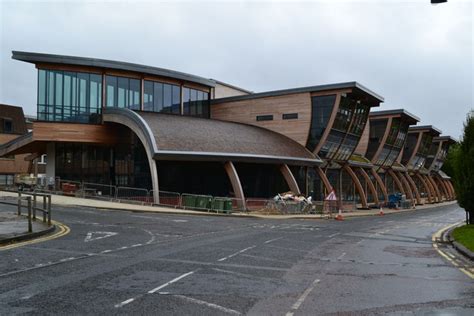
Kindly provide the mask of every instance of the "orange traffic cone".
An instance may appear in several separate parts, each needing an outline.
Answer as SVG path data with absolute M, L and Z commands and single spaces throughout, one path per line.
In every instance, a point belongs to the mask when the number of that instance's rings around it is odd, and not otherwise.
M 384 215 L 383 209 L 384 208 L 380 207 L 379 215 L 382 216 Z
M 335 219 L 339 221 L 343 221 L 344 219 L 342 215 L 342 213 L 341 209 L 339 209 L 338 214 L 335 218 Z

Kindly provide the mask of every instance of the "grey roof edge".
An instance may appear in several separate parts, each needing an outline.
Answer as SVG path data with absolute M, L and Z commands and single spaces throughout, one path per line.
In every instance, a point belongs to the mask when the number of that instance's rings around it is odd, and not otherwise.
M 19 51 L 12 51 L 12 59 L 32 63 L 52 63 L 70 65 L 90 66 L 95 67 L 129 71 L 172 78 L 196 83 L 210 87 L 214 87 L 215 83 L 213 80 L 177 71 L 161 68 L 132 63 L 94 58 L 62 55 Z
M 254 94 L 254 91 L 251 91 L 234 85 L 214 79 L 211 78 L 210 80 L 214 81 L 215 83 L 229 87 L 233 89 L 237 90 L 250 94 Z
M 434 131 L 440 134 L 443 132 L 441 130 L 437 128 L 432 125 L 421 125 L 419 126 L 410 126 L 409 128 L 409 132 L 412 131 L 427 130 Z
M 383 116 L 388 115 L 396 115 L 400 114 L 401 115 L 405 115 L 409 117 L 418 122 L 420 122 L 420 118 L 417 116 L 409 112 L 404 109 L 396 109 L 392 110 L 388 110 L 372 111 L 370 112 L 369 117 Z
M 433 138 L 433 141 L 447 141 L 453 143 L 458 143 L 458 140 L 452 137 L 453 136 L 446 135 L 444 136 L 438 136 Z
M 362 85 L 357 82 L 353 81 L 351 82 L 346 82 L 340 83 L 311 86 L 279 90 L 268 91 L 264 92 L 254 93 L 249 95 L 228 97 L 211 100 L 211 104 L 216 104 L 224 102 L 247 100 L 251 99 L 269 97 L 300 93 L 311 92 L 316 92 L 330 90 L 334 90 L 348 88 L 355 88 L 360 90 L 370 95 L 381 102 L 384 102 L 384 98 Z
M 153 157 L 157 160 L 181 157 L 185 159 L 187 158 L 198 159 L 196 160 L 203 159 L 207 160 L 210 159 L 215 158 L 219 160 L 225 159 L 232 160 L 239 160 L 257 162 L 289 163 L 292 164 L 315 165 L 322 165 L 322 160 L 317 157 L 313 159 L 284 156 L 261 155 L 251 154 L 227 153 L 223 152 L 209 152 L 187 151 L 159 150 Z

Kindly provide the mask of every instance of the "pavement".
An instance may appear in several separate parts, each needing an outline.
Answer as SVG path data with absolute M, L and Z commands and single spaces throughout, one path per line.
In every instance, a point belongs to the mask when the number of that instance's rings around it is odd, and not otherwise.
M 343 222 L 319 219 L 284 219 L 214 216 L 190 216 L 186 214 L 137 213 L 73 206 L 53 205 L 54 218 L 70 228 L 69 234 L 40 243 L 31 244 L 25 243 L 13 248 L 0 249 L 0 315 L 94 314 L 239 315 L 447 315 L 472 315 L 474 311 L 474 281 L 460 269 L 473 269 L 472 262 L 450 262 L 433 247 L 432 235 L 441 229 L 464 219 L 464 211 L 454 204 L 382 216 L 349 218 Z M 450 249 L 443 249 L 448 258 Z M 11 212 L 15 206 L 5 206 Z
M 0 204 L 0 245 L 38 237 L 54 231 L 54 226 L 49 226 L 40 219 L 34 220 L 32 222 L 32 232 L 28 232 L 28 221 L 27 216 L 24 215 L 25 211 L 23 209 L 23 215 L 17 215 L 17 208 L 13 209 L 10 207 L 5 207 L 4 204 Z M 14 202 L 10 200 L 4 200 L 0 198 L 0 203 L 5 202 Z

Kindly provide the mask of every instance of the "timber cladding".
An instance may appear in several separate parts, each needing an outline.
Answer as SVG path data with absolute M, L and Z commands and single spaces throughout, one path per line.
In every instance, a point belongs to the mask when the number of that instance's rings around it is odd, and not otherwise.
M 268 97 L 245 100 L 225 102 L 211 105 L 211 118 L 221 120 L 243 123 L 257 126 L 265 128 L 284 135 L 296 141 L 303 146 L 306 146 L 308 136 L 311 122 L 311 96 L 309 92 L 307 93 L 302 93 Z M 256 116 L 273 115 L 273 120 L 257 121 Z M 298 113 L 298 119 L 283 119 L 283 114 Z
M 70 142 L 98 143 L 109 144 L 114 144 L 119 142 L 120 128 L 117 126 L 84 124 L 66 123 L 45 122 L 33 122 L 33 137 L 34 141 L 47 141 Z

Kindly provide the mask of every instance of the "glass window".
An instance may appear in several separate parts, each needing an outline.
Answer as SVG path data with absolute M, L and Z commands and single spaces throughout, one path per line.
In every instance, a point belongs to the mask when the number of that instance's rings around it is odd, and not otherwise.
M 176 114 L 180 114 L 181 112 L 181 91 L 179 86 L 173 85 L 172 88 L 172 113 Z
M 161 112 L 163 109 L 163 84 L 161 83 L 155 82 L 154 85 L 154 111 L 157 112 Z
M 129 82 L 128 78 L 118 77 L 118 101 L 117 106 L 120 108 L 127 108 L 128 106 L 128 94 Z
M 190 103 L 191 93 L 189 88 L 183 88 L 183 114 L 185 115 L 189 115 L 190 113 Z
M 117 77 L 111 76 L 106 76 L 106 106 L 109 107 L 113 107 L 117 106 Z
M 129 86 L 130 91 L 129 92 L 129 107 L 130 109 L 139 110 L 141 109 L 141 102 L 140 97 L 141 93 L 140 80 L 136 79 L 130 79 Z
M 310 132 L 306 146 L 311 152 L 315 150 L 326 128 L 331 114 L 335 103 L 336 95 L 330 95 L 326 96 L 320 96 L 312 97 L 312 112 Z
M 40 69 L 38 73 L 38 104 L 42 104 L 42 105 L 46 104 L 46 71 Z
M 85 122 L 94 123 L 98 122 L 98 116 L 94 113 L 100 113 L 102 98 L 102 79 L 101 75 L 63 71 L 54 71 L 41 69 L 38 75 L 38 86 L 37 115 L 39 120 L 56 121 L 64 121 Z
M 153 87 L 154 83 L 150 81 L 145 81 L 144 84 L 144 110 L 147 111 L 153 111 L 153 102 L 154 98 L 153 97 L 154 91 Z
M 164 93 L 164 97 L 163 112 L 167 113 L 171 113 L 172 101 L 172 88 L 170 84 L 164 84 L 163 93 Z

